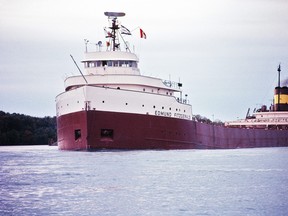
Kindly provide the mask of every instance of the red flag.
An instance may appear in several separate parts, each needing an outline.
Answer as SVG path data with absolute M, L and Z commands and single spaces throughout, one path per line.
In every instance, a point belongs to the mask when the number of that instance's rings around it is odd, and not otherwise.
M 106 28 L 106 26 L 104 29 L 105 33 L 105 37 L 108 38 L 112 37 L 112 33 L 107 31 Z
M 147 37 L 144 31 L 140 28 L 140 37 L 146 39 Z

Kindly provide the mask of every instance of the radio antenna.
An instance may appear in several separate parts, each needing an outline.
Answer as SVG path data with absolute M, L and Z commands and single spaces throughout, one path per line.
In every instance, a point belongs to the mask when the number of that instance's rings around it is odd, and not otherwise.
M 78 66 L 72 55 L 70 53 L 70 56 L 75 64 L 79 71 L 86 83 L 87 85 L 88 83 L 85 77 Z

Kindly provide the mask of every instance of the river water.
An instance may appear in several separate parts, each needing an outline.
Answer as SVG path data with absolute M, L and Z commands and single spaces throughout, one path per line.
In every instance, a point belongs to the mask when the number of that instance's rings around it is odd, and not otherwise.
M 283 215 L 288 215 L 288 148 L 268 148 L 225 150 L 191 150 L 149 151 L 117 151 L 85 152 L 59 151 L 57 147 L 41 146 L 18 146 L 16 147 L 0 147 L 0 215 L 101 215 L 133 216 L 138 215 L 169 215 L 173 216 L 192 215 Z

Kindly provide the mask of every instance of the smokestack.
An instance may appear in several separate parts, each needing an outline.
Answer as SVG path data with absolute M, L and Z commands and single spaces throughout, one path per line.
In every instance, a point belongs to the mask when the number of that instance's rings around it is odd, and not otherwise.
M 274 91 L 274 111 L 288 111 L 288 87 L 284 86 L 286 87 L 276 87 Z

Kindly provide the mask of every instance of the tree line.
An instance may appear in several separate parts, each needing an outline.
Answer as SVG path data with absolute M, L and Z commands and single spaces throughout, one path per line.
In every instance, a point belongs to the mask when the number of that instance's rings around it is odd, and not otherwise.
M 0 111 L 0 145 L 43 145 L 52 144 L 57 141 L 56 128 L 56 117 L 45 117 L 41 118 L 37 117 L 32 117 L 27 115 L 14 113 L 10 114 L 2 111 Z
M 219 119 L 213 121 L 209 119 L 206 117 L 202 116 L 198 114 L 198 115 L 193 116 L 193 119 L 191 119 L 198 122 L 207 123 L 205 124 L 210 124 L 214 125 L 223 126 L 224 124 L 221 120 L 217 120 Z

